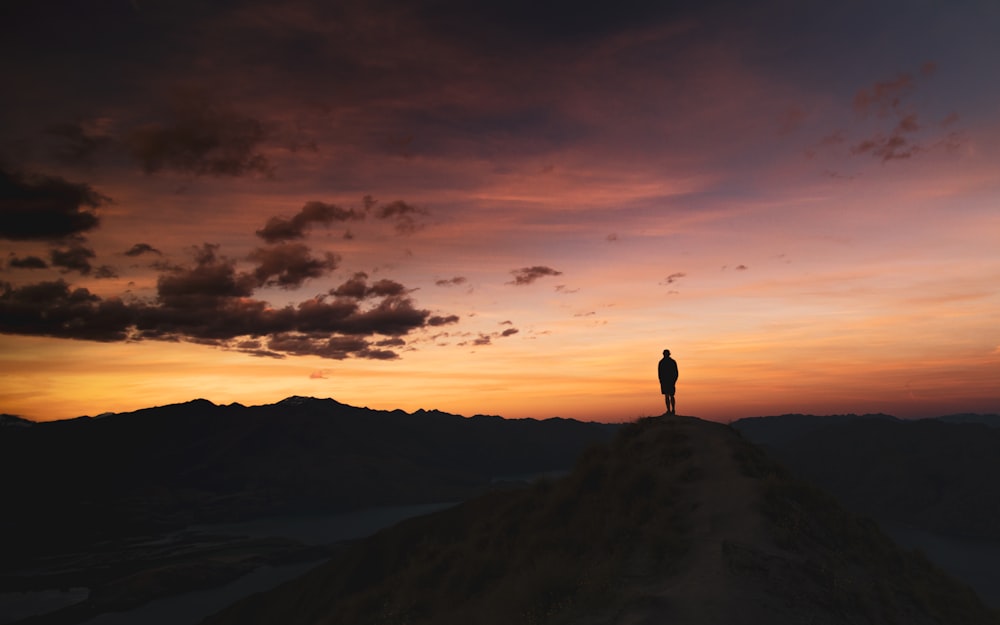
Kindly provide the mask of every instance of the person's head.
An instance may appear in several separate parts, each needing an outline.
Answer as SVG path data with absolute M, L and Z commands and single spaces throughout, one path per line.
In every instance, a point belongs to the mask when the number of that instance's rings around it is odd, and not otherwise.
M 663 356 L 666 357 L 670 356 L 670 350 L 668 349 L 664 349 L 663 352 Z

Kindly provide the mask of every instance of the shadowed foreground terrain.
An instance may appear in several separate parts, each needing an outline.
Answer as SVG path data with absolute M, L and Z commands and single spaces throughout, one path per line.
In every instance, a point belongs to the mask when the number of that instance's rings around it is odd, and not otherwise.
M 556 481 L 540 481 L 525 489 L 492 493 L 451 509 L 408 521 L 347 548 L 328 563 L 275 590 L 249 598 L 206 620 L 204 625 L 340 623 L 358 625 L 370 623 L 499 624 L 517 623 L 632 624 L 652 623 L 709 624 L 998 623 L 1000 619 L 969 588 L 949 578 L 917 554 L 901 551 L 872 524 L 843 510 L 831 497 L 793 478 L 728 427 L 685 417 L 658 417 L 623 427 L 613 444 L 586 451 L 570 476 Z

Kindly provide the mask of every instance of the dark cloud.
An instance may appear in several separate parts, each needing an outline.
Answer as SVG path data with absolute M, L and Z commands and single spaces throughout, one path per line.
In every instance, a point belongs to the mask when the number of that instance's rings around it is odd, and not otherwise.
M 526 267 L 514 270 L 510 272 L 514 277 L 513 281 L 506 284 L 523 285 L 527 285 L 532 283 L 542 277 L 562 275 L 562 272 L 546 266 L 534 266 L 530 267 Z
M 119 276 L 116 270 L 112 267 L 108 265 L 103 265 L 94 270 L 93 276 L 99 279 L 109 279 L 118 278 Z
M 310 355 L 339 360 L 345 359 L 349 356 L 370 351 L 370 344 L 363 338 L 339 336 L 320 339 L 300 334 L 283 334 L 271 338 L 268 343 L 270 349 L 278 352 L 299 356 Z
M 390 350 L 366 349 L 358 352 L 358 356 L 368 359 L 381 360 L 393 360 L 399 358 L 398 354 Z
M 12 255 L 9 261 L 9 268 L 32 269 L 44 269 L 49 267 L 48 263 L 44 260 L 36 256 L 17 257 Z
M 254 357 L 262 358 L 285 359 L 287 355 L 265 349 L 240 349 L 239 351 Z
M 228 298 L 249 297 L 259 282 L 252 274 L 237 274 L 234 261 L 217 255 L 219 245 L 205 244 L 200 248 L 195 249 L 195 266 L 188 268 L 177 268 L 161 275 L 158 280 L 157 289 L 159 299 L 164 305 L 175 308 L 184 308 L 193 310 L 211 308 L 219 301 Z
M 421 327 L 427 323 L 429 311 L 416 309 L 411 299 L 406 297 L 393 296 L 385 298 L 375 306 L 365 311 L 357 311 L 337 321 L 331 329 L 345 334 L 360 335 L 382 334 L 393 336 L 401 336 L 416 328 Z
M 374 200 L 368 199 L 370 209 L 377 219 L 394 221 L 394 227 L 399 234 L 411 234 L 422 228 L 424 224 L 419 220 L 430 213 L 426 209 L 398 200 L 380 206 Z
M 460 318 L 456 315 L 449 315 L 445 316 L 432 316 L 428 318 L 427 323 L 428 326 L 438 326 L 445 325 L 458 322 Z
M 675 283 L 677 280 L 686 276 L 685 272 L 676 272 L 667 276 L 660 284 L 663 285 L 669 285 Z
M 222 109 L 210 103 L 206 98 L 197 95 L 178 101 L 170 113 L 168 121 L 150 123 L 132 130 L 126 140 L 133 157 L 138 160 L 145 172 L 150 174 L 166 170 L 198 175 L 217 176 L 272 175 L 273 169 L 266 157 L 258 151 L 260 145 L 268 136 L 264 122 Z
M 484 333 L 480 332 L 476 338 L 472 339 L 471 345 L 476 346 L 488 346 L 493 344 L 494 339 L 505 338 L 519 333 L 518 328 L 507 328 L 500 332 Z M 462 346 L 470 344 L 468 341 L 464 341 L 457 344 Z M 469 336 L 469 334 L 465 334 L 464 336 Z
M 8 284 L 0 285 L 0 333 L 24 335 L 38 335 L 109 342 L 126 340 L 129 335 L 129 329 L 135 319 L 135 310 L 118 299 L 103 299 L 84 288 L 72 289 L 65 281 L 59 280 L 14 288 Z
M 100 341 L 148 340 L 183 341 L 236 350 L 256 356 L 281 358 L 290 355 L 310 355 L 335 359 L 351 357 L 385 360 L 399 357 L 388 348 L 405 346 L 404 336 L 415 330 L 457 322 L 458 316 L 431 316 L 429 311 L 417 308 L 408 296 L 388 295 L 364 309 L 357 298 L 320 296 L 278 309 L 249 296 L 256 282 L 253 275 L 237 273 L 232 261 L 218 255 L 216 246 L 206 245 L 196 251 L 195 265 L 170 271 L 158 281 L 158 299 L 154 302 L 135 300 L 126 303 L 117 298 L 104 299 L 83 288 L 74 289 L 64 281 L 46 282 L 16 288 L 6 283 L 0 284 L 0 333 L 47 336 Z
M 327 251 L 322 258 L 313 257 L 308 247 L 300 243 L 284 243 L 264 248 L 259 248 L 250 253 L 248 259 L 258 264 L 253 273 L 259 286 L 277 286 L 287 289 L 299 288 L 307 279 L 320 277 L 335 269 L 339 262 L 339 257 Z
M 92 210 L 110 202 L 109 198 L 97 192 L 86 184 L 69 182 L 59 177 L 24 174 L 7 170 L 0 166 L 0 238 L 11 240 L 41 240 L 56 241 L 88 232 L 99 225 L 99 219 Z
M 467 278 L 461 276 L 457 276 L 449 279 L 440 279 L 435 281 L 435 285 L 445 287 L 458 286 L 467 283 Z
M 368 274 L 358 271 L 354 276 L 330 291 L 330 295 L 359 299 L 363 299 L 371 297 L 400 296 L 406 293 L 406 288 L 400 283 L 386 279 L 382 279 L 372 284 L 368 283 Z
M 365 219 L 365 213 L 352 209 L 346 209 L 334 204 L 329 204 L 317 201 L 311 201 L 306 203 L 300 211 L 290 219 L 275 217 L 270 218 L 262 229 L 256 231 L 256 235 L 271 243 L 303 238 L 307 230 L 315 224 L 328 225 L 335 222 L 342 222 Z
M 95 252 L 91 249 L 78 242 L 73 242 L 69 247 L 62 249 L 52 249 L 50 252 L 50 259 L 53 266 L 62 268 L 64 272 L 76 271 L 84 275 L 90 274 L 92 270 L 92 266 L 89 260 L 96 257 Z
M 132 257 L 136 257 L 147 253 L 151 254 L 162 255 L 161 251 L 146 243 L 137 243 L 124 253 L 125 256 Z
M 260 284 L 260 275 L 237 272 L 232 261 L 218 255 L 216 245 L 206 245 L 196 251 L 195 267 L 176 270 L 160 278 L 159 285 L 159 308 L 145 311 L 145 318 L 152 322 L 139 328 L 141 337 L 160 338 L 174 334 L 186 340 L 191 336 L 223 342 L 242 336 L 260 337 L 271 335 L 266 348 L 272 352 L 301 355 L 308 354 L 329 358 L 342 358 L 349 352 L 358 357 L 384 359 L 396 356 L 383 350 L 370 350 L 361 337 L 376 335 L 400 337 L 422 327 L 441 324 L 426 311 L 416 308 L 410 298 L 404 296 L 405 287 L 390 280 L 381 280 L 370 285 L 364 280 L 367 276 L 359 274 L 346 284 L 361 286 L 361 290 L 343 289 L 351 295 L 329 297 L 320 296 L 280 309 L 271 308 L 264 302 L 250 298 L 251 291 Z M 360 307 L 361 299 L 382 298 L 366 310 Z M 352 337 L 352 341 L 341 340 L 344 336 Z

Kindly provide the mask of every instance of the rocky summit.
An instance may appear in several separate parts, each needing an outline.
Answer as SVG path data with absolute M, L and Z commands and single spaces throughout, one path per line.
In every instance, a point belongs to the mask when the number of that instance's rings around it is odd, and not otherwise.
M 686 625 L 877 624 L 996 624 L 1000 619 L 970 589 L 939 571 L 918 553 L 901 550 L 880 532 L 873 522 L 847 512 L 822 491 L 796 479 L 728 426 L 688 417 L 654 417 L 623 426 L 612 443 L 588 449 L 565 479 L 538 481 L 527 487 L 492 493 L 444 511 L 408 521 L 349 546 L 324 565 L 272 591 L 251 597 L 205 620 L 206 625 L 251 624 L 515 624 L 635 625 L 661 623 Z

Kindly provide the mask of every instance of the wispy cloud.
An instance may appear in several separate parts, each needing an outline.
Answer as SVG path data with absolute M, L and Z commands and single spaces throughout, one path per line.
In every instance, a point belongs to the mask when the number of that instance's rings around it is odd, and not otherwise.
M 321 225 L 328 226 L 335 222 L 343 222 L 361 220 L 365 218 L 365 213 L 352 208 L 346 209 L 334 204 L 317 201 L 308 201 L 299 212 L 289 219 L 278 217 L 271 217 L 262 229 L 256 231 L 257 235 L 269 243 L 273 243 L 304 238 L 308 230 L 314 225 Z
M 452 278 L 435 280 L 435 286 L 447 287 L 458 286 L 468 283 L 468 278 L 461 276 L 457 276 Z
M 124 255 L 128 257 L 136 257 L 145 254 L 152 254 L 162 256 L 162 252 L 148 243 L 136 243 L 128 250 L 124 252 Z
M 957 114 L 952 113 L 938 124 L 925 123 L 911 100 L 921 83 L 936 74 L 937 66 L 933 61 L 922 64 L 917 73 L 903 72 L 892 78 L 878 81 L 857 91 L 853 99 L 852 107 L 863 133 L 860 138 L 849 139 L 844 130 L 839 130 L 823 138 L 808 154 L 814 155 L 816 149 L 832 148 L 847 143 L 849 155 L 875 158 L 883 163 L 909 159 L 917 155 L 942 146 L 955 147 L 961 140 L 961 135 L 953 131 L 942 134 L 943 130 L 959 119 Z
M 686 277 L 686 273 L 682 272 L 674 272 L 666 277 L 666 278 L 659 283 L 662 285 L 669 285 L 674 284 L 678 280 L 682 278 Z
M 513 270 L 510 273 L 514 276 L 514 280 L 506 283 L 520 286 L 531 284 L 543 277 L 550 276 L 555 276 L 562 275 L 562 272 L 547 266 L 532 266 Z

